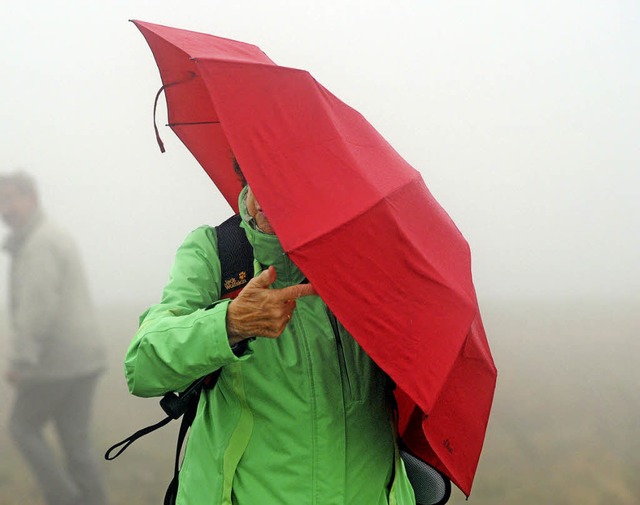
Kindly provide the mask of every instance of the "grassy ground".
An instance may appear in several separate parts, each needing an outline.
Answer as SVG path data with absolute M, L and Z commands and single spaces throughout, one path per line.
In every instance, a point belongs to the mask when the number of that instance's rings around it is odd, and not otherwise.
M 540 305 L 528 307 L 489 306 L 486 319 L 499 376 L 493 412 L 471 502 L 482 504 L 611 504 L 628 505 L 640 503 L 640 397 L 637 391 L 640 380 L 640 370 L 637 366 L 640 349 L 637 339 L 640 317 L 632 305 L 549 306 Z
M 640 380 L 640 370 L 637 366 L 640 349 L 636 336 L 640 327 L 640 316 L 631 304 L 556 305 L 503 303 L 484 306 L 483 313 L 499 375 L 494 407 L 470 502 L 479 505 L 577 504 L 586 505 L 637 505 L 640 501 L 640 397 L 637 391 Z M 127 393 L 122 374 L 122 355 L 135 328 L 140 307 L 127 308 L 103 308 L 104 327 L 111 344 L 111 366 L 100 387 L 94 426 L 96 447 L 99 452 L 143 426 L 159 420 L 163 415 L 155 399 L 145 400 L 134 398 Z M 171 477 L 177 426 L 169 426 L 138 441 L 115 461 L 102 463 L 112 505 L 156 505 L 161 503 L 165 487 Z M 0 505 L 43 505 L 30 474 L 8 439 L 5 427 L 12 392 L 2 383 L 0 392 Z M 451 504 L 464 504 L 465 497 L 455 490 Z M 0 337 L 0 344 L 5 348 L 5 339 Z
M 165 417 L 156 399 L 142 399 L 129 396 L 122 372 L 122 358 L 128 342 L 136 327 L 138 314 L 142 309 L 109 307 L 102 310 L 104 332 L 109 340 L 109 355 L 110 367 L 101 382 L 96 397 L 94 420 L 94 436 L 96 449 L 100 457 L 109 494 L 110 505 L 142 505 L 161 504 L 166 486 L 172 477 L 177 426 L 170 425 L 139 440 L 115 461 L 108 462 L 101 458 L 107 448 L 141 428 Z M 0 388 L 0 505 L 44 505 L 30 473 L 8 437 L 6 426 L 12 391 L 4 382 Z M 48 432 L 49 437 L 54 440 L 54 433 Z M 5 341 L 0 340 L 4 348 Z

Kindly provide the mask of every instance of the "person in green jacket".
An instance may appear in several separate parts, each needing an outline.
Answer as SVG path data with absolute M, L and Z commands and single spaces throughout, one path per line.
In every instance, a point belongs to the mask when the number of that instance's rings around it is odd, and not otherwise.
M 177 505 L 348 505 L 415 505 L 415 498 L 398 451 L 394 424 L 391 382 L 343 327 L 309 284 L 301 284 L 306 277 L 286 256 L 268 220 L 248 185 L 239 196 L 241 224 L 254 250 L 254 276 L 234 300 L 220 299 L 220 266 L 215 229 L 204 225 L 190 233 L 178 250 L 161 302 L 148 309 L 140 318 L 140 326 L 125 356 L 125 374 L 131 393 L 145 398 L 185 389 L 195 380 L 221 368 L 220 378 L 213 389 L 203 390 L 186 446 L 180 474 Z

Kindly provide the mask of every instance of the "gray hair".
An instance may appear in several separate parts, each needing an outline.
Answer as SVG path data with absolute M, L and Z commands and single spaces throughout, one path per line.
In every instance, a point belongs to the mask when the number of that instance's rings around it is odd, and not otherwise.
M 38 192 L 36 183 L 32 176 L 23 171 L 17 171 L 9 174 L 0 174 L 0 187 L 7 185 L 12 185 L 23 194 L 32 196 L 37 199 L 38 197 Z
M 238 162 L 236 158 L 232 152 L 232 162 L 234 170 L 234 171 L 239 179 L 243 187 L 247 185 L 247 183 L 246 179 Z

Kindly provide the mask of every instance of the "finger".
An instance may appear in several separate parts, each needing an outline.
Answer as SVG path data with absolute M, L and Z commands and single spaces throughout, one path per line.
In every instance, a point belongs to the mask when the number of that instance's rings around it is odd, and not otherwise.
M 299 289 L 298 296 L 296 297 L 312 296 L 316 296 L 317 294 L 316 290 L 315 289 L 312 284 L 302 284 L 304 285 L 299 285 Z
M 270 287 L 275 281 L 277 277 L 276 271 L 273 266 L 269 266 L 269 268 L 261 272 L 257 277 L 253 278 L 250 282 L 253 286 L 261 289 L 265 289 Z
M 277 290 L 276 291 L 278 299 L 284 301 L 291 300 L 295 300 L 301 297 L 307 296 L 316 295 L 315 290 L 311 284 L 298 284 L 300 285 L 291 286 Z
M 296 301 L 294 300 L 286 300 L 284 303 L 283 308 L 283 316 L 287 318 L 287 320 L 291 320 L 291 316 L 294 311 L 296 307 Z

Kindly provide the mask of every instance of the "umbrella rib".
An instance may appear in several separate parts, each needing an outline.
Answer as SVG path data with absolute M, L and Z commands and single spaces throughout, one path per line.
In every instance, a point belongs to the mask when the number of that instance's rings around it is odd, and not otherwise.
M 203 121 L 201 122 L 185 122 L 169 123 L 166 125 L 170 127 L 177 126 L 185 126 L 194 125 L 215 124 L 220 124 L 220 121 Z
M 323 231 L 308 239 L 305 243 L 305 245 L 322 239 L 335 233 L 340 229 L 350 225 L 358 219 L 364 214 L 380 204 L 385 199 L 378 199 L 361 210 L 355 215 L 335 228 Z M 441 271 L 441 269 L 430 262 L 433 269 L 438 274 L 438 278 L 433 280 L 439 284 L 456 293 L 471 305 L 473 304 L 465 290 L 458 285 L 453 286 L 444 281 L 444 276 Z M 418 171 L 414 170 L 414 174 L 412 178 L 395 188 L 386 195 L 388 197 L 404 190 L 409 186 L 423 180 Z M 291 250 L 297 249 L 300 245 L 296 245 L 287 249 L 287 252 L 291 252 Z

